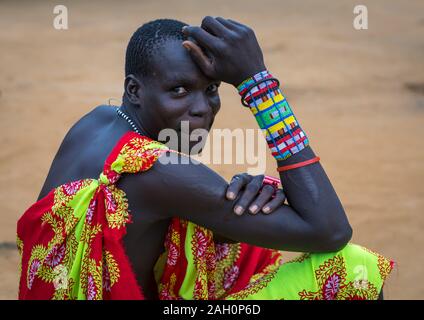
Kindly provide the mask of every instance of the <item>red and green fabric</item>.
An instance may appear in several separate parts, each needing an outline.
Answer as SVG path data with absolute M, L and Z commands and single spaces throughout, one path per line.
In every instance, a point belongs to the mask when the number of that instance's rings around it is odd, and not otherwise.
M 201 300 L 205 299 L 252 300 L 356 300 L 361 299 L 372 300 L 377 299 L 387 277 L 395 264 L 381 255 L 355 244 L 349 244 L 339 252 L 325 253 L 305 253 L 287 263 L 282 263 L 282 252 L 253 246 L 244 243 L 228 244 L 218 244 L 213 241 L 213 232 L 187 221 L 174 219 L 170 227 L 165 244 L 166 250 L 156 264 L 155 272 L 159 286 L 160 299 L 169 300 Z
M 28 209 L 18 221 L 17 232 L 17 244 L 22 257 L 19 291 L 19 299 L 86 299 L 90 300 L 111 299 L 144 299 L 124 250 L 122 239 L 126 232 L 126 224 L 131 222 L 127 200 L 124 192 L 114 185 L 122 173 L 133 173 L 149 170 L 163 150 L 167 150 L 166 146 L 148 138 L 129 132 L 122 137 L 106 161 L 104 168 L 98 179 L 87 179 L 70 182 L 56 188 Z

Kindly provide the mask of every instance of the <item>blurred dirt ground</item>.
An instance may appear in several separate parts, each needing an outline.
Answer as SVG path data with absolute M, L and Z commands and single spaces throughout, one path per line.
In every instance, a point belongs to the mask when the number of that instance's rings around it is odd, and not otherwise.
M 368 7 L 369 30 L 356 31 L 352 26 L 354 1 L 270 1 L 156 1 L 60 1 L 69 9 L 69 30 L 59 31 L 53 28 L 53 7 L 58 3 L 54 1 L 4 1 L 0 3 L 0 126 L 1 130 L 0 167 L 0 262 L 0 299 L 15 299 L 17 295 L 18 263 L 17 251 L 13 247 L 17 219 L 37 197 L 53 157 L 65 133 L 75 121 L 96 105 L 119 102 L 122 93 L 124 54 L 127 42 L 133 31 L 143 23 L 156 18 L 174 18 L 193 24 L 199 24 L 205 15 L 221 16 L 238 20 L 253 27 L 264 51 L 267 67 L 281 82 L 285 93 L 344 204 L 354 230 L 353 242 L 363 245 L 397 261 L 398 267 L 387 284 L 385 299 L 424 299 L 423 266 L 424 190 L 422 186 L 424 154 L 422 138 L 424 129 L 424 2 L 419 0 L 401 1 L 388 0 L 360 1 Z M 241 106 L 235 89 L 225 85 L 221 88 L 222 108 L 215 123 L 215 128 L 257 128 L 254 118 Z M 246 165 L 211 165 L 228 180 L 234 173 L 246 171 Z M 273 159 L 268 154 L 266 174 L 275 175 Z

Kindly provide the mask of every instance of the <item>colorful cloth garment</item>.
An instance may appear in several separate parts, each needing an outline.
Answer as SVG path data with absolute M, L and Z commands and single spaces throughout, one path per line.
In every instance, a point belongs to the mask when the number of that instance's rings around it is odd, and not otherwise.
M 130 131 L 122 137 L 108 158 L 99 179 L 86 179 L 67 183 L 56 188 L 28 209 L 19 220 L 17 230 L 18 237 L 17 242 L 21 258 L 21 274 L 19 288 L 19 299 L 143 299 L 143 295 L 124 250 L 122 239 L 126 231 L 126 224 L 131 222 L 125 193 L 114 185 L 122 174 L 142 172 L 151 168 L 161 154 L 169 149 L 165 145 Z M 173 218 L 164 244 L 164 250 L 155 267 L 160 299 L 376 299 L 385 279 L 393 267 L 393 262 L 378 254 L 351 243 L 339 252 L 320 254 L 305 254 L 290 262 L 282 264 L 282 252 L 253 246 L 244 243 L 228 244 L 214 243 L 212 231 L 184 220 Z
M 277 83 L 269 72 L 266 70 L 256 74 L 242 82 L 237 88 L 240 95 L 245 97 L 245 101 L 248 105 L 258 124 L 265 136 L 269 147 L 276 160 L 284 160 L 299 152 L 309 145 L 309 141 L 305 133 L 300 126 L 288 103 L 287 99 L 283 95 Z M 267 81 L 263 80 L 271 79 Z
M 387 277 L 394 267 L 394 263 L 381 255 L 355 244 L 349 244 L 341 251 L 330 253 L 305 253 L 287 263 L 282 263 L 282 252 L 248 245 L 244 243 L 230 244 L 218 244 L 213 242 L 213 233 L 190 222 L 174 219 L 166 243 L 166 251 L 156 265 L 155 271 L 158 276 L 160 300 L 196 300 L 200 299 L 253 300 L 376 300 Z
M 89 300 L 108 299 L 143 299 L 142 291 L 139 287 L 123 247 L 122 238 L 126 232 L 126 224 L 130 222 L 127 200 L 124 192 L 114 185 L 122 173 L 135 173 L 148 170 L 167 147 L 146 137 L 142 137 L 135 133 L 129 132 L 123 136 L 107 159 L 99 179 L 86 179 L 70 182 L 53 189 L 49 194 L 29 208 L 18 221 L 17 232 L 17 242 L 21 258 L 21 273 L 19 289 L 19 299 L 85 299 Z

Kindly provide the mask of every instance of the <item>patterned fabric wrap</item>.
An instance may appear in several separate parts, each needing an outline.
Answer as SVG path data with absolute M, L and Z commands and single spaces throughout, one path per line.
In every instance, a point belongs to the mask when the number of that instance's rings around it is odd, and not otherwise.
M 143 295 L 132 270 L 121 241 L 126 232 L 126 224 L 131 221 L 125 192 L 114 186 L 122 173 L 133 173 L 149 170 L 166 146 L 150 139 L 131 132 L 123 136 L 107 159 L 99 179 L 87 179 L 70 182 L 53 189 L 49 194 L 29 208 L 18 221 L 17 230 L 17 242 L 21 258 L 21 274 L 19 288 L 19 299 L 85 299 L 89 300 L 110 299 L 142 299 Z
M 273 78 L 271 74 L 266 70 L 256 74 L 242 82 L 237 88 L 240 95 L 245 97 L 245 102 L 248 104 L 251 111 L 264 134 L 269 147 L 276 160 L 284 160 L 304 149 L 309 143 L 308 138 L 300 126 L 289 105 L 287 100 L 283 95 L 275 80 L 263 81 L 260 80 Z M 257 86 L 253 85 L 260 81 Z
M 125 193 L 115 186 L 121 174 L 142 172 L 151 168 L 161 154 L 168 149 L 165 145 L 131 132 L 123 136 L 110 155 L 98 180 L 86 179 L 68 183 L 56 188 L 28 209 L 18 221 L 17 243 L 21 258 L 19 292 L 19 299 L 140 299 L 144 298 L 122 244 L 122 238 L 126 232 L 126 225 L 131 221 Z M 243 243 L 227 244 L 214 243 L 213 232 L 188 221 L 172 218 L 164 244 L 164 251 L 158 260 L 154 269 L 160 299 L 376 299 L 384 281 L 393 268 L 393 262 L 378 254 L 356 245 L 349 244 L 339 252 L 321 254 L 304 254 L 292 261 L 282 264 L 282 255 L 280 251 L 262 248 Z
M 355 244 L 349 244 L 339 252 L 325 253 L 305 253 L 290 261 L 282 264 L 282 252 L 258 247 L 243 243 L 229 244 L 214 243 L 212 232 L 190 222 L 174 219 L 171 223 L 165 245 L 166 250 L 159 259 L 155 267 L 156 280 L 159 284 L 159 296 L 161 300 L 282 300 L 377 300 L 385 280 L 394 267 L 394 262 L 377 253 Z

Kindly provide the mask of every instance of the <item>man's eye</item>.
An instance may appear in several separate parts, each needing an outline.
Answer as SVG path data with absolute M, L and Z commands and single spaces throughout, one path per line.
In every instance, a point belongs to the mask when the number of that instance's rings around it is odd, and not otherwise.
M 187 93 L 188 91 L 182 86 L 178 86 L 180 87 L 174 87 L 172 90 L 172 92 L 178 95 L 183 95 Z
M 216 93 L 218 91 L 219 85 L 220 84 L 212 84 L 208 87 L 207 91 L 211 93 Z

